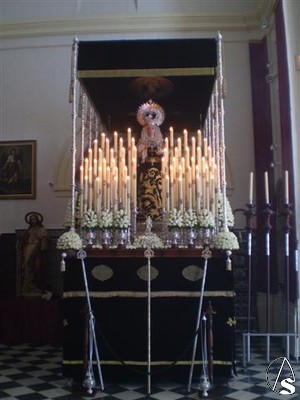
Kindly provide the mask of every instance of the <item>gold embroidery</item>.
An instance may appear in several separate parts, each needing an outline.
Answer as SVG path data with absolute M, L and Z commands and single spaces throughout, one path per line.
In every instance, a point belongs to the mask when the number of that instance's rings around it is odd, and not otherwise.
M 111 298 L 115 297 L 124 298 L 147 298 L 147 292 L 141 291 L 105 291 L 107 292 L 99 291 L 90 291 L 90 298 Z M 194 291 L 193 292 L 187 291 L 152 291 L 151 296 L 153 298 L 171 298 L 175 297 L 188 298 L 196 298 L 200 296 L 200 291 Z M 235 292 L 231 290 L 226 291 L 204 291 L 204 297 L 235 297 Z M 86 291 L 68 291 L 63 293 L 63 298 L 75 298 L 86 297 Z

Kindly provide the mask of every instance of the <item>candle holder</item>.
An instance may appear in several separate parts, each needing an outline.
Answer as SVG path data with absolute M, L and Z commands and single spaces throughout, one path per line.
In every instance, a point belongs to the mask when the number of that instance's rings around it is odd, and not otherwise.
M 289 251 L 290 243 L 290 232 L 292 227 L 290 221 L 292 214 L 291 205 L 292 204 L 287 202 L 283 206 L 283 210 L 282 214 L 285 218 L 285 220 L 283 228 L 285 236 L 284 241 L 285 269 L 286 267 L 286 332 L 288 333 L 290 329 L 289 326 L 289 311 L 290 289 L 290 256 Z
M 270 276 L 270 236 L 272 228 L 271 222 L 271 218 L 274 214 L 273 210 L 271 209 L 271 205 L 270 203 L 266 203 L 264 208 L 261 213 L 262 213 L 263 219 L 263 227 L 265 234 L 265 253 L 267 264 L 267 287 L 266 310 L 266 320 L 267 326 L 266 326 L 268 334 L 270 331 Z M 268 349 L 269 347 L 269 341 L 268 343 Z
M 247 203 L 249 204 L 246 204 L 247 208 L 244 213 L 246 217 L 247 244 L 248 266 L 248 296 L 247 319 L 247 332 L 250 333 L 251 329 L 251 301 L 252 279 L 252 235 L 254 227 L 253 225 L 253 221 L 256 214 L 254 210 L 255 209 L 255 205 L 251 203 Z

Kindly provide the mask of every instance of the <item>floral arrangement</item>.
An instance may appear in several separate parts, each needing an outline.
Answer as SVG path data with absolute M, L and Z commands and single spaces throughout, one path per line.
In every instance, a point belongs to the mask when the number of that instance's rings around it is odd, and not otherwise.
M 119 210 L 118 210 L 113 219 L 113 227 L 117 229 L 128 229 L 130 226 L 130 219 L 127 214 L 123 209 Z
M 152 248 L 150 249 L 159 248 L 164 248 L 164 244 L 160 238 L 156 235 L 156 234 L 152 233 L 148 235 L 147 234 L 143 235 L 138 235 L 135 239 L 133 243 L 132 248 Z
M 213 228 L 215 227 L 215 223 L 214 218 L 212 212 L 206 209 L 203 209 L 199 212 L 197 220 L 197 225 L 201 228 L 210 229 L 208 228 Z
M 192 209 L 189 209 L 184 212 L 183 219 L 184 227 L 191 228 L 193 228 L 197 226 L 197 216 L 196 212 Z
M 112 228 L 113 226 L 113 213 L 107 209 L 103 209 L 101 212 L 99 219 L 99 227 L 102 229 Z
M 91 209 L 89 209 L 83 214 L 82 223 L 82 227 L 91 229 L 92 228 L 96 228 L 98 225 L 98 219 L 97 215 L 95 211 Z
M 184 216 L 182 211 L 175 208 L 173 208 L 170 212 L 168 217 L 168 221 L 167 223 L 168 227 L 173 228 L 178 227 L 176 228 L 180 228 L 184 227 Z
M 223 227 L 224 223 L 224 219 L 223 200 L 223 196 L 221 192 L 219 193 L 218 194 L 217 210 L 218 220 L 218 225 L 219 227 Z M 226 203 L 225 201 L 226 206 L 227 222 L 227 224 L 228 228 L 232 228 L 234 225 L 234 217 L 230 203 L 227 197 L 226 198 Z
M 239 249 L 239 245 L 238 240 L 236 236 L 233 232 L 227 231 L 223 232 L 220 232 L 214 236 L 211 243 L 211 247 L 216 249 L 229 250 L 234 250 Z
M 80 237 L 75 231 L 72 227 L 69 231 L 64 233 L 58 238 L 57 243 L 57 247 L 58 249 L 67 250 L 69 249 L 78 250 L 82 248 L 82 241 Z

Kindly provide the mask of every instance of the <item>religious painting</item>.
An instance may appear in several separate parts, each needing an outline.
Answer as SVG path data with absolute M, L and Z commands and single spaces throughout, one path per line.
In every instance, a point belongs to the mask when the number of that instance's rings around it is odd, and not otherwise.
M 31 140 L 29 141 L 6 141 L 0 142 L 0 199 L 34 199 L 36 196 L 36 140 Z

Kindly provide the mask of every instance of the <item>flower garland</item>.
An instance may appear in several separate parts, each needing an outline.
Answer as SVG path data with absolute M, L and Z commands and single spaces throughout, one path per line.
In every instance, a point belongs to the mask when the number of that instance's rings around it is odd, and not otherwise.
M 130 226 L 130 220 L 126 212 L 122 209 L 120 210 L 118 210 L 113 219 L 113 227 L 117 229 L 128 229 Z
M 109 229 L 113 227 L 113 213 L 107 209 L 103 209 L 101 212 L 99 219 L 99 227 L 102 229 Z
M 96 228 L 98 225 L 98 219 L 97 215 L 95 211 L 91 209 L 89 209 L 84 213 L 82 221 L 82 227 L 91 229 L 92 228 Z
M 75 231 L 72 227 L 68 232 L 63 233 L 58 239 L 57 242 L 57 249 L 67 250 L 69 249 L 78 250 L 82 248 L 82 241 L 80 237 Z

